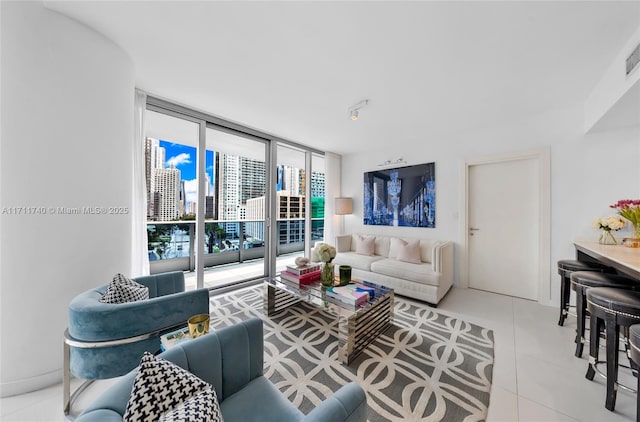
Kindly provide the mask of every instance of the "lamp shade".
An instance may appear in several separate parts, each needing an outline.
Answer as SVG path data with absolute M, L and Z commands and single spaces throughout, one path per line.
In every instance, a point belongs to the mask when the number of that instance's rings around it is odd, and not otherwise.
M 352 214 L 353 210 L 352 198 L 342 197 L 336 197 L 335 200 L 335 215 L 345 215 Z

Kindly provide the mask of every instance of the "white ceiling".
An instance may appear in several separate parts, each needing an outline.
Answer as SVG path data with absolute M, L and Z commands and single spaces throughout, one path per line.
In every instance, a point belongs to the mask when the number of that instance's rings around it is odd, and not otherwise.
M 135 64 L 137 86 L 155 95 L 301 143 L 342 154 L 390 144 L 400 145 L 442 138 L 445 134 L 495 126 L 554 109 L 582 104 L 622 46 L 640 25 L 640 1 L 487 2 L 377 1 L 340 2 L 270 1 L 249 2 L 177 1 L 68 1 L 46 0 L 44 5 L 89 25 L 123 48 Z M 366 98 L 371 100 L 356 122 L 349 120 L 348 107 Z

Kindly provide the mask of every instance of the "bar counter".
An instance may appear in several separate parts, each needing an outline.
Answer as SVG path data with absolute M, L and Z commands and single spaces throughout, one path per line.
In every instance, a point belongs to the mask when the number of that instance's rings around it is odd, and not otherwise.
M 576 249 L 576 258 L 585 261 L 594 260 L 608 266 L 612 267 L 622 274 L 632 277 L 640 282 L 640 248 L 632 248 L 620 245 L 603 245 L 593 241 L 580 240 L 573 243 Z

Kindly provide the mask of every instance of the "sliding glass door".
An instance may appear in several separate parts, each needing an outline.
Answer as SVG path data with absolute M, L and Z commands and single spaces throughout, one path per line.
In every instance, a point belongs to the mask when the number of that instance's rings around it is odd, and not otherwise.
M 148 97 L 145 132 L 148 211 L 147 216 L 148 250 L 151 274 L 179 270 L 184 271 L 188 289 L 206 287 L 211 289 L 232 288 L 273 275 L 298 256 L 307 255 L 313 243 L 323 238 L 324 216 L 324 159 L 321 153 L 221 119 L 152 97 Z
M 264 277 L 267 273 L 265 265 L 265 246 L 269 240 L 265 225 L 267 213 L 267 164 L 266 160 L 267 141 L 211 126 L 206 128 L 206 150 L 212 153 L 213 163 L 206 169 L 212 173 L 204 195 L 206 203 L 210 205 L 205 212 L 204 261 L 205 270 L 204 283 L 205 287 L 218 287 L 246 280 Z M 238 264 L 233 267 L 221 264 Z

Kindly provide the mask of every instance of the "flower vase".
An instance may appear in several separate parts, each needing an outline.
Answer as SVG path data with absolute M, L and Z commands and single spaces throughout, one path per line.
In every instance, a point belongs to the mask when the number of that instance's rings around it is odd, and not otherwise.
M 633 234 L 633 238 L 637 240 L 640 240 L 640 222 L 637 222 L 639 223 L 633 225 L 634 232 Z
M 600 245 L 601 244 L 608 245 L 616 245 L 617 241 L 613 235 L 610 230 L 602 230 L 599 240 Z
M 323 267 L 321 274 L 321 281 L 322 285 L 326 287 L 330 287 L 334 286 L 334 264 L 330 262 L 326 262 Z

